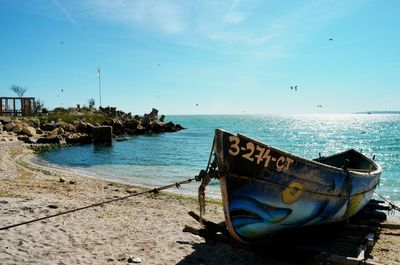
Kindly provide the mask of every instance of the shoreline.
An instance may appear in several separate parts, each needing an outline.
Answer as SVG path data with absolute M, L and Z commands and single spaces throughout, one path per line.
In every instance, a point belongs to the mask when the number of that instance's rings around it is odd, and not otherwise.
M 282 259 L 259 257 L 252 253 L 220 243 L 216 245 L 206 244 L 201 237 L 182 232 L 183 227 L 187 225 L 200 228 L 199 224 L 188 215 L 188 211 L 198 211 L 197 197 L 162 192 L 157 196 L 147 194 L 54 218 L 31 224 L 0 231 L 0 264 L 128 264 L 128 256 L 141 258 L 143 264 L 230 264 L 237 265 L 245 263 L 258 264 L 296 264 Z M 27 145 L 20 142 L 0 142 L 0 150 L 3 155 L 0 158 L 0 223 L 4 226 L 37 218 L 111 199 L 146 190 L 146 188 L 80 175 L 67 169 L 60 171 L 51 167 L 41 166 L 30 163 L 26 159 L 35 157 Z M 400 237 L 382 234 L 373 252 L 375 259 L 382 264 L 392 264 L 400 261 L 400 254 L 396 253 L 400 246 Z M 205 218 L 218 223 L 224 219 L 221 203 L 208 199 Z M 61 177 L 65 178 L 65 182 L 60 182 Z
M 197 204 L 195 200 L 162 192 L 157 196 L 147 194 L 66 215 L 31 224 L 0 231 L 0 264 L 126 264 L 129 256 L 140 257 L 145 264 L 175 264 L 182 261 L 194 251 L 193 245 L 202 243 L 203 239 L 181 231 L 185 225 L 200 226 L 186 213 L 191 210 L 197 211 Z M 4 226 L 29 220 L 88 205 L 93 203 L 127 195 L 131 193 L 147 190 L 133 185 L 128 185 L 82 176 L 72 172 L 31 164 L 26 159 L 34 156 L 27 146 L 20 142 L 0 142 L 0 149 L 4 154 L 0 160 L 0 222 Z M 220 205 L 209 203 L 208 212 L 219 220 L 223 217 Z M 59 182 L 61 177 L 65 178 L 65 182 Z M 181 244 L 176 242 L 186 242 Z
M 124 185 L 128 185 L 136 187 L 143 189 L 153 189 L 162 186 L 172 184 L 175 182 L 161 183 L 157 185 L 153 184 L 153 185 L 143 183 L 139 183 L 131 181 L 124 181 L 119 175 L 99 174 L 98 172 L 71 167 L 55 164 L 50 163 L 42 159 L 36 155 L 32 155 L 31 157 L 27 157 L 24 162 L 30 164 L 34 167 L 41 167 L 45 169 L 49 168 L 53 170 L 58 171 L 61 173 L 72 173 L 82 176 L 99 180 L 109 181 L 117 183 Z M 190 184 L 185 185 L 178 189 L 173 188 L 162 191 L 164 192 L 181 196 L 193 197 L 197 197 L 197 189 L 201 182 L 194 181 Z M 209 199 L 215 201 L 221 201 L 221 195 L 218 188 L 217 192 L 211 190 L 209 185 L 206 197 Z M 188 179 L 190 177 L 177 180 L 182 181 Z M 194 190 L 190 189 L 194 185 Z M 193 179 L 196 176 L 192 176 Z

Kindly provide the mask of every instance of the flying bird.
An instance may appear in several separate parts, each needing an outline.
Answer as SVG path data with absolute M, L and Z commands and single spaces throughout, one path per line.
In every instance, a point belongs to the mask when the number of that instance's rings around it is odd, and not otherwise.
M 332 41 L 333 39 L 334 38 L 330 38 L 329 41 Z
M 63 40 L 62 42 L 61 40 L 60 44 L 64 44 Z
M 295 91 L 297 91 L 297 86 L 295 86 Z

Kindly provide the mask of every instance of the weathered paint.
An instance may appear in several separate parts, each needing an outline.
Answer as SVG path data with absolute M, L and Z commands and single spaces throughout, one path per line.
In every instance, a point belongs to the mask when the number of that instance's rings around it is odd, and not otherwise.
M 283 229 L 340 221 L 349 218 L 362 208 L 370 199 L 378 182 L 381 171 L 380 166 L 375 164 L 377 170 L 367 173 L 347 171 L 311 160 L 298 157 L 259 142 L 242 135 L 236 136 L 221 130 L 216 130 L 215 149 L 219 171 L 222 176 L 220 182 L 224 205 L 224 211 L 228 229 L 234 238 L 243 242 L 254 242 L 260 240 L 272 232 Z

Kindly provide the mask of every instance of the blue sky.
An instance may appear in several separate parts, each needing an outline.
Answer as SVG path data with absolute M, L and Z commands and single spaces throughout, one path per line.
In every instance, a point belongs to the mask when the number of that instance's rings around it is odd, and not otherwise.
M 102 0 L 34 0 L 28 1 L 0 0 L 0 96 L 14 96 L 9 87 L 13 84 L 27 87 L 26 95 L 42 99 L 47 107 L 84 105 L 92 97 L 99 103 L 97 67 L 101 67 L 102 106 L 115 106 L 125 111 L 141 114 L 156 106 L 164 114 L 307 113 L 348 113 L 370 110 L 400 110 L 400 0 L 373 1 L 340 1 L 276 1 L 238 0 L 234 1 Z M 298 91 L 292 90 L 290 86 L 298 86 Z

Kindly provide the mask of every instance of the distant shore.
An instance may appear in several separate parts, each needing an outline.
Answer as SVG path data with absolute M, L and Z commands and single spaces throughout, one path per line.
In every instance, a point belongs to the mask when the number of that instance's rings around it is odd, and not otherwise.
M 400 111 L 365 111 L 363 112 L 357 112 L 354 114 L 400 114 Z
M 230 264 L 237 265 L 245 263 L 254 264 L 292 264 L 286 260 L 273 258 L 266 260 L 246 251 L 220 243 L 216 245 L 206 244 L 202 238 L 181 231 L 185 225 L 200 227 L 186 212 L 193 210 L 198 211 L 197 198 L 162 193 L 158 196 L 150 195 L 138 196 L 125 200 L 27 225 L 0 231 L 0 264 L 127 264 L 129 257 L 141 258 L 143 264 Z M 0 225 L 5 226 L 53 214 L 145 190 L 145 188 L 86 177 L 67 170 L 37 165 L 29 162 L 33 155 L 27 144 L 17 141 L 0 142 Z M 374 254 L 376 260 L 383 264 L 390 264 L 400 261 L 400 241 L 399 237 L 382 234 Z M 206 217 L 215 222 L 224 220 L 222 206 L 218 203 L 208 202 Z

